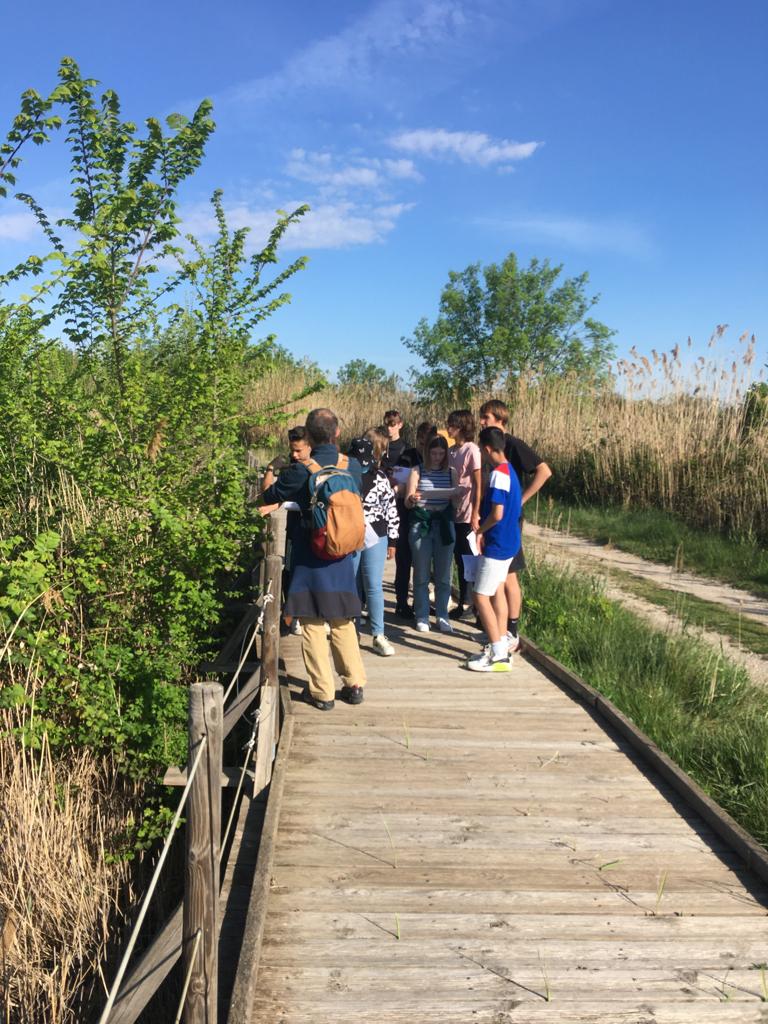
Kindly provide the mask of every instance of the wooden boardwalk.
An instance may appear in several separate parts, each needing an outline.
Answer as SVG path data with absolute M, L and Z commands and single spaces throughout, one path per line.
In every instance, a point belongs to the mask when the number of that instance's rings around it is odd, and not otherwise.
M 254 986 L 252 1024 L 437 1024 L 547 1022 L 565 1024 L 690 1024 L 768 1020 L 768 927 L 766 886 L 748 873 L 737 856 L 586 707 L 535 667 L 518 657 L 511 675 L 476 675 L 462 668 L 469 627 L 453 638 L 393 626 L 387 630 L 398 651 L 390 660 L 376 657 L 364 639 L 369 681 L 364 705 L 321 713 L 298 701 L 280 811 L 258 975 Z M 296 698 L 305 678 L 297 639 L 289 638 L 280 647 Z

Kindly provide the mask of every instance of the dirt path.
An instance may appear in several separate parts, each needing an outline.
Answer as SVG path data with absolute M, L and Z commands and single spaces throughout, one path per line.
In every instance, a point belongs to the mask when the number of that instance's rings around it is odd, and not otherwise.
M 606 576 L 606 594 L 659 628 L 683 631 L 682 621 L 661 607 L 625 591 L 610 576 L 610 569 L 618 569 L 648 580 L 659 587 L 692 595 L 723 606 L 768 627 L 768 603 L 746 592 L 685 572 L 677 572 L 668 566 L 650 562 L 629 553 L 599 545 L 582 538 L 526 523 L 525 528 L 525 547 L 533 547 L 558 564 L 577 565 L 593 573 Z M 768 660 L 741 648 L 726 636 L 709 630 L 689 626 L 685 628 L 745 668 L 755 683 L 768 687 Z

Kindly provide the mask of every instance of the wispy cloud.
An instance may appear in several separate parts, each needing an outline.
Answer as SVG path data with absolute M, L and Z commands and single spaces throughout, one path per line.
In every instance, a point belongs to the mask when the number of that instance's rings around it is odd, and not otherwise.
M 401 132 L 391 137 L 390 144 L 400 151 L 435 159 L 457 159 L 465 163 L 485 167 L 496 165 L 504 169 L 511 163 L 529 158 L 543 144 L 536 141 L 522 143 L 504 139 L 494 139 L 480 131 L 450 131 L 443 129 L 420 129 Z
M 543 240 L 581 251 L 607 251 L 635 257 L 646 257 L 652 254 L 654 246 L 650 233 L 644 226 L 622 220 L 603 220 L 554 215 L 539 215 L 531 217 L 502 218 L 493 220 L 485 219 L 481 223 L 508 234 L 532 240 Z
M 39 234 L 39 227 L 33 215 L 27 211 L 15 213 L 0 215 L 0 240 L 15 242 L 21 242 L 30 240 Z
M 367 157 L 353 157 L 341 162 L 329 151 L 315 152 L 297 148 L 291 151 L 285 169 L 287 174 L 294 179 L 319 185 L 331 190 L 345 190 L 351 188 L 381 188 L 392 179 L 402 180 L 421 181 L 422 177 L 410 159 L 386 159 Z
M 477 21 L 472 14 L 475 0 L 382 0 L 339 32 L 310 44 L 290 57 L 279 71 L 244 83 L 232 90 L 227 98 L 237 101 L 260 101 L 299 91 L 338 86 L 348 91 L 353 84 L 368 82 L 378 66 L 395 57 L 416 57 L 431 49 L 438 52 L 451 42 L 461 42 L 464 35 Z
M 412 208 L 412 204 L 404 203 L 372 204 L 341 201 L 315 204 L 302 219 L 288 228 L 281 245 L 286 251 L 321 249 L 337 249 L 383 242 L 395 227 L 402 215 Z M 246 227 L 250 229 L 250 249 L 257 249 L 265 242 L 277 219 L 274 210 L 241 203 L 225 209 L 229 227 L 236 229 Z M 183 231 L 194 235 L 203 241 L 213 238 L 218 228 L 209 204 L 201 204 L 182 210 Z M 283 204 L 284 209 L 290 210 L 302 205 L 298 200 Z

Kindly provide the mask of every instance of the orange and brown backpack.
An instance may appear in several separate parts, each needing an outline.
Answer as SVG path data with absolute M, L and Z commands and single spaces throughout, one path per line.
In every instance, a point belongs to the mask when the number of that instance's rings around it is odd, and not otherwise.
M 307 464 L 311 474 L 309 478 L 311 545 L 314 556 L 327 560 L 337 560 L 362 548 L 364 543 L 365 523 L 361 497 L 355 480 L 348 468 L 350 462 L 346 456 L 340 455 L 336 466 L 321 466 L 313 460 Z

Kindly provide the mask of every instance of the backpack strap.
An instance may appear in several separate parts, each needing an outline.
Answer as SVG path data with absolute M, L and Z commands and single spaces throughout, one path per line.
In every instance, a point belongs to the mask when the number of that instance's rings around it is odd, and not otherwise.
M 336 468 L 343 470 L 347 470 L 349 466 L 349 459 L 347 455 L 339 454 Z
M 312 475 L 313 474 L 319 472 L 323 467 L 318 463 L 314 460 L 310 460 L 306 465 Z

